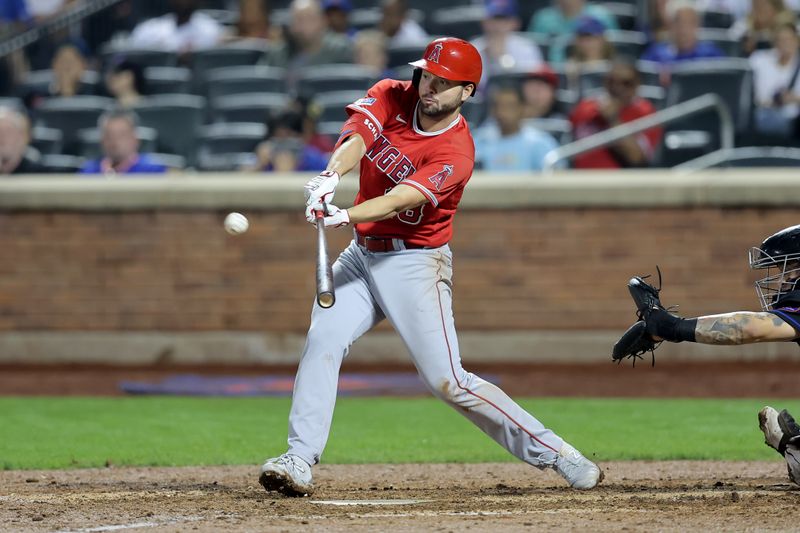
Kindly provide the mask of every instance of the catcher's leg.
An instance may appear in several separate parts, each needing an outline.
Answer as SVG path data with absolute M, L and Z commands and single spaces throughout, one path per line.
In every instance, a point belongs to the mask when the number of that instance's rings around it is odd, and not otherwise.
M 382 270 L 374 266 L 371 270 L 375 282 L 381 289 L 376 295 L 376 299 L 403 339 L 421 376 L 433 393 L 448 403 L 511 453 L 525 462 L 540 468 L 554 466 L 567 478 L 560 466 L 568 470 L 573 463 L 578 462 L 579 466 L 570 470 L 569 484 L 581 488 L 592 488 L 600 477 L 600 470 L 584 458 L 552 431 L 523 409 L 499 388 L 462 368 L 451 306 L 451 262 L 449 249 L 444 249 L 417 251 L 402 256 L 403 269 L 393 269 L 393 279 L 385 279 Z M 432 276 L 424 280 L 425 272 Z M 585 467 L 593 472 L 584 472 Z
M 324 309 L 315 304 L 311 316 L 311 324 L 295 380 L 292 403 L 289 419 L 289 454 L 298 456 L 311 465 L 317 464 L 327 441 L 335 404 L 340 366 L 353 342 L 384 318 L 374 301 L 364 276 L 363 252 L 352 243 L 340 256 L 333 266 L 334 282 L 336 290 L 336 303 L 332 308 Z

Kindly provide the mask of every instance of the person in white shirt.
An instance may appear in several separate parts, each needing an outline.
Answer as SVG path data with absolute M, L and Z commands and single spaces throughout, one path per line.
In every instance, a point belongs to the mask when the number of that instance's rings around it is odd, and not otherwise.
M 426 45 L 430 39 L 428 35 L 422 27 L 414 20 L 408 17 L 408 8 L 406 0 L 384 0 L 382 6 L 382 18 L 379 24 L 380 30 L 388 37 L 388 46 Z
M 756 130 L 760 133 L 784 137 L 795 134 L 795 123 L 800 113 L 800 61 L 798 32 L 793 23 L 780 25 L 776 31 L 774 39 L 774 49 L 754 51 L 749 59 L 753 74 L 756 110 L 755 114 Z
M 137 48 L 154 48 L 184 54 L 213 47 L 219 43 L 223 37 L 224 30 L 221 24 L 206 14 L 197 11 L 199 2 L 195 0 L 170 0 L 171 13 L 142 22 L 134 28 L 129 41 L 129 46 Z
M 483 76 L 479 87 L 486 87 L 486 80 L 493 75 L 508 71 L 532 70 L 538 67 L 544 62 L 539 48 L 532 40 L 514 33 L 520 29 L 521 22 L 518 15 L 518 9 L 516 0 L 485 0 L 486 17 L 483 21 L 483 35 L 471 42 L 478 49 L 484 65 Z

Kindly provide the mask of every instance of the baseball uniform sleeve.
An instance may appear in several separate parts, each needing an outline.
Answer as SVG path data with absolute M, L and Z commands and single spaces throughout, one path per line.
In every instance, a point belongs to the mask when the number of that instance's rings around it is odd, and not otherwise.
M 346 111 L 350 117 L 343 125 L 340 136 L 337 142 L 337 146 L 352 134 L 357 133 L 363 138 L 368 148 L 378 139 L 383 130 L 383 125 L 390 115 L 392 103 L 392 91 L 395 86 L 394 80 L 387 79 L 379 82 L 372 87 L 365 96 L 346 106 Z
M 398 184 L 414 187 L 424 194 L 431 204 L 438 206 L 440 202 L 456 191 L 462 190 L 471 176 L 474 168 L 474 161 L 465 156 L 456 155 L 454 156 L 437 158 L 427 163 L 415 173 Z

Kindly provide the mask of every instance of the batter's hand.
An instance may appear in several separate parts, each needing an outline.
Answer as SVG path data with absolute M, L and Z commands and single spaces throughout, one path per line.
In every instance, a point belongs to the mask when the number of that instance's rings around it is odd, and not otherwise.
M 350 218 L 347 210 L 338 208 L 337 206 L 329 204 L 318 203 L 308 207 L 309 209 L 306 216 L 307 221 L 311 224 L 316 224 L 316 212 L 321 211 L 325 213 L 323 220 L 326 227 L 340 227 L 348 225 L 350 222 Z
M 331 203 L 334 197 L 335 191 L 340 179 L 339 173 L 333 171 L 323 171 L 317 176 L 311 179 L 304 187 L 305 200 L 307 206 L 317 203 Z

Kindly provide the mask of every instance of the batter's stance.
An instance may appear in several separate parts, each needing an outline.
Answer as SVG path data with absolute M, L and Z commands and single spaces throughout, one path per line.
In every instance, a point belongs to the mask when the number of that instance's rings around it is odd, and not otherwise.
M 313 224 L 315 210 L 325 210 L 324 225 L 337 227 L 353 224 L 355 237 L 333 265 L 337 302 L 331 309 L 314 306 L 308 336 L 295 381 L 289 424 L 288 452 L 263 464 L 259 481 L 267 489 L 295 497 L 313 493 L 311 466 L 319 462 L 328 437 L 336 398 L 339 368 L 352 343 L 386 317 L 391 322 L 408 348 L 420 376 L 435 395 L 451 405 L 516 457 L 538 468 L 555 468 L 573 488 L 591 489 L 603 478 L 600 469 L 523 409 L 497 387 L 462 369 L 452 311 L 452 258 L 448 243 L 452 234 L 452 221 L 466 184 L 474 168 L 474 144 L 466 121 L 460 114 L 461 105 L 474 93 L 483 71 L 479 54 L 470 43 L 453 37 L 431 41 L 420 60 L 410 64 L 415 67 L 413 81 L 382 80 L 370 89 L 365 97 L 346 107 L 349 115 L 326 171 L 306 184 L 307 220 Z M 360 163 L 360 189 L 353 207 L 345 210 L 331 204 L 339 178 Z

